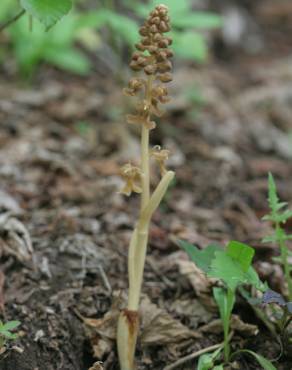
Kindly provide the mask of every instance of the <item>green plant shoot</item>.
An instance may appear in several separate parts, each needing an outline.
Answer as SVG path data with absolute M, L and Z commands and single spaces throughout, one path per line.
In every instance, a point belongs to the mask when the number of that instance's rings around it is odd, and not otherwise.
M 224 363 L 228 363 L 231 357 L 236 354 L 231 354 L 230 347 L 230 327 L 231 317 L 236 298 L 236 290 L 239 286 L 247 284 L 256 287 L 258 290 L 265 291 L 266 287 L 260 280 L 255 270 L 251 265 L 255 250 L 247 245 L 235 241 L 231 241 L 224 250 L 219 245 L 208 245 L 205 249 L 201 250 L 194 246 L 184 241 L 180 241 L 180 246 L 187 252 L 189 256 L 201 270 L 205 272 L 207 276 L 218 279 L 223 283 L 223 287 L 213 287 L 213 294 L 219 309 L 220 316 L 223 326 L 224 340 L 223 345 L 224 359 Z M 213 368 L 213 364 L 220 352 L 218 350 L 212 354 L 199 360 L 200 365 L 199 369 L 206 370 Z M 267 370 L 275 369 L 269 360 L 262 361 L 262 357 L 254 353 L 254 356 L 261 365 Z M 220 363 L 218 369 L 224 368 Z
M 292 287 L 291 270 L 291 266 L 288 260 L 289 251 L 286 243 L 288 240 L 292 240 L 292 234 L 287 234 L 283 226 L 292 215 L 292 210 L 287 210 L 287 202 L 281 202 L 278 196 L 275 182 L 273 177 L 271 173 L 269 173 L 268 182 L 268 199 L 269 205 L 271 212 L 267 215 L 263 217 L 263 220 L 272 221 L 274 228 L 274 233 L 271 235 L 263 239 L 263 242 L 271 242 L 279 245 L 280 249 L 280 261 L 283 267 L 285 278 L 288 288 L 288 295 L 289 301 L 292 301 Z
M 16 333 L 12 333 L 11 331 L 17 328 L 20 324 L 20 322 L 18 321 L 10 321 L 6 323 L 5 324 L 0 321 L 0 348 L 1 348 L 6 344 L 7 340 L 13 340 L 17 339 L 18 335 Z

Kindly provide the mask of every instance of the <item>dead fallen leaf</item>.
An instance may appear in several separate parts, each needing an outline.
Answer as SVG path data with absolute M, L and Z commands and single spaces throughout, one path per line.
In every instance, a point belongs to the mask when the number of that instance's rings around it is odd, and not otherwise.
M 171 343 L 176 343 L 186 339 L 193 338 L 197 338 L 201 336 L 196 332 L 192 331 L 189 329 L 179 321 L 174 318 L 164 310 L 160 308 L 156 305 L 151 302 L 148 297 L 144 297 L 141 302 L 140 313 L 141 314 L 142 328 L 140 339 L 142 346 L 154 345 L 158 343 L 161 345 L 165 345 Z
M 258 326 L 243 322 L 238 315 L 232 315 L 231 320 L 230 328 L 235 331 L 239 332 L 242 335 L 247 337 L 250 336 L 254 336 L 258 334 Z M 212 333 L 219 334 L 223 332 L 223 328 L 221 319 L 216 319 L 214 320 L 208 324 L 203 326 L 199 329 L 199 332 L 204 333 Z
M 206 308 L 207 306 L 210 311 L 214 311 L 216 309 L 216 305 L 212 297 L 212 287 L 215 280 L 207 278 L 207 276 L 191 261 L 186 261 L 181 259 L 176 262 L 179 268 L 179 272 L 187 278 L 194 289 L 199 299 Z
M 12 255 L 16 257 L 20 262 L 28 261 L 32 258 L 33 249 L 31 240 L 30 235 L 24 224 L 15 218 L 10 217 L 9 213 L 5 213 L 0 215 L 0 247 L 3 251 L 3 253 Z
M 104 369 L 102 365 L 102 362 L 98 361 L 99 362 L 95 362 L 92 367 L 89 368 L 89 370 L 102 370 Z
M 213 317 L 209 310 L 207 310 L 205 306 L 201 304 L 198 299 L 191 299 L 177 299 L 173 301 L 170 307 L 170 312 L 175 312 L 176 316 L 179 315 L 179 317 L 187 317 L 190 322 L 191 326 L 195 328 L 199 326 L 197 325 L 209 323 Z
M 163 309 L 159 308 L 156 304 L 151 303 L 150 299 L 146 296 L 144 296 L 141 301 L 140 312 L 141 324 L 140 333 L 138 340 L 142 347 L 145 347 L 153 345 L 167 345 L 180 342 L 187 339 L 194 338 L 199 338 L 202 336 L 196 332 L 189 329 L 178 320 L 174 318 Z M 85 325 L 86 334 L 90 339 L 95 359 L 101 359 L 112 350 L 115 344 L 117 322 L 120 311 L 115 301 L 111 310 L 107 312 L 103 318 L 97 319 L 83 318 Z M 119 298 L 124 300 L 124 296 Z

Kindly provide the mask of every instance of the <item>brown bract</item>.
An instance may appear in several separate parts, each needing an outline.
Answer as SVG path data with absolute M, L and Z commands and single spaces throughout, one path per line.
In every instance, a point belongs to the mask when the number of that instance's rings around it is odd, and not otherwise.
M 128 196 L 133 192 L 140 193 L 142 192 L 141 185 L 140 186 L 141 180 L 141 171 L 138 167 L 132 166 L 130 163 L 126 163 L 121 169 L 121 175 L 125 182 L 123 189 L 119 192 Z
M 157 145 L 151 151 L 151 156 L 155 159 L 158 164 L 160 171 L 161 175 L 163 176 L 167 171 L 165 166 L 165 162 L 167 161 L 169 157 L 170 151 L 166 149 L 161 149 L 161 147 Z

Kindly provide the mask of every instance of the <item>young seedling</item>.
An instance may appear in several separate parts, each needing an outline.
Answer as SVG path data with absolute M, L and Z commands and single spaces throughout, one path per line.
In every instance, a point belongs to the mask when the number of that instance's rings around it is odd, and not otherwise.
M 236 291 L 238 287 L 248 284 L 253 286 L 262 291 L 267 288 L 260 280 L 256 272 L 251 265 L 254 253 L 252 248 L 244 244 L 232 240 L 227 246 L 225 250 L 216 245 L 210 245 L 202 250 L 184 241 L 180 241 L 180 246 L 187 252 L 189 256 L 196 264 L 196 265 L 210 277 L 218 279 L 223 286 L 213 287 L 213 295 L 218 306 L 223 327 L 224 339 L 222 347 L 217 350 L 213 353 L 204 355 L 199 359 L 198 370 L 208 370 L 212 368 L 219 370 L 223 369 L 223 365 L 228 363 L 232 357 L 243 352 L 253 355 L 263 368 L 267 370 L 276 370 L 270 361 L 250 350 L 241 350 L 231 353 L 230 346 L 230 340 L 231 336 L 230 327 L 231 317 L 236 298 Z M 214 367 L 214 363 L 219 359 L 222 351 L 224 355 L 224 362 Z
M 4 324 L 0 321 L 0 349 L 6 344 L 8 340 L 14 340 L 18 338 L 17 334 L 10 332 L 13 330 L 17 328 L 20 324 L 20 322 L 18 321 L 10 321 Z
M 287 234 L 283 226 L 292 215 L 292 210 L 285 209 L 288 203 L 284 202 L 280 202 L 277 192 L 276 185 L 273 177 L 271 173 L 269 173 L 268 182 L 269 188 L 268 199 L 269 205 L 271 212 L 267 215 L 263 217 L 263 220 L 267 220 L 272 222 L 274 227 L 274 234 L 263 239 L 263 242 L 276 243 L 280 248 L 280 262 L 283 267 L 286 283 L 288 287 L 288 295 L 289 301 L 292 301 L 292 287 L 291 270 L 291 266 L 288 260 L 289 254 L 289 250 L 286 243 L 288 240 L 292 240 L 292 234 Z
M 138 311 L 148 238 L 150 220 L 154 212 L 158 207 L 170 183 L 174 177 L 174 171 L 166 171 L 165 164 L 169 154 L 167 150 L 156 147 L 152 150 L 149 149 L 149 135 L 151 130 L 155 128 L 156 123 L 152 120 L 152 116 L 160 117 L 163 113 L 158 104 L 169 102 L 168 91 L 164 84 L 172 80 L 171 70 L 172 65 L 169 59 L 173 54 L 169 46 L 172 42 L 171 38 L 165 36 L 164 33 L 170 30 L 168 11 L 167 7 L 163 5 L 157 5 L 140 29 L 141 41 L 135 45 L 137 50 L 133 54 L 130 66 L 135 72 L 143 72 L 145 76 L 132 78 L 124 92 L 127 96 L 141 96 L 136 106 L 136 113 L 127 116 L 127 123 L 139 125 L 141 130 L 141 164 L 138 168 L 129 163 L 122 167 L 121 173 L 125 181 L 125 185 L 121 192 L 128 196 L 133 192 L 142 194 L 138 220 L 129 245 L 128 260 L 129 290 L 127 308 L 122 311 L 118 319 L 117 340 L 118 351 L 121 370 L 134 370 L 134 356 L 139 325 L 139 316 Z M 151 194 L 150 183 L 150 156 L 156 161 L 161 173 L 161 179 L 154 191 Z

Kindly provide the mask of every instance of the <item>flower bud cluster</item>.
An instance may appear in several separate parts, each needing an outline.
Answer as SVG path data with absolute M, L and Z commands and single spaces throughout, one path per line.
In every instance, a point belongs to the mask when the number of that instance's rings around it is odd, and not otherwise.
M 163 84 L 172 81 L 172 73 L 171 75 L 172 65 L 170 59 L 173 55 L 172 51 L 169 47 L 173 40 L 163 34 L 170 31 L 170 23 L 167 6 L 162 5 L 158 5 L 150 14 L 139 31 L 141 37 L 141 41 L 135 45 L 137 50 L 132 56 L 130 67 L 135 71 L 139 72 L 144 71 L 148 79 L 142 78 L 131 78 L 128 84 L 128 87 L 124 89 L 124 93 L 129 96 L 135 96 L 143 90 L 145 94 L 145 98 L 136 105 L 136 114 L 127 116 L 127 123 L 143 124 L 149 129 L 154 129 L 155 123 L 149 119 L 151 114 L 159 117 L 164 113 L 159 108 L 159 103 L 163 104 L 169 102 L 168 91 Z M 151 83 L 149 87 L 149 79 L 151 79 Z
M 144 70 L 146 75 L 152 75 L 156 74 L 158 79 L 164 82 L 169 82 L 172 78 L 170 72 L 172 68 L 172 65 L 169 59 L 173 56 L 173 51 L 169 47 L 172 43 L 172 39 L 163 35 L 165 33 L 170 31 L 170 23 L 167 6 L 162 5 L 158 5 L 150 14 L 144 24 L 140 29 L 139 32 L 142 37 L 140 42 L 135 45 L 138 51 L 133 53 L 130 67 L 135 71 L 139 71 Z
M 151 118 L 152 115 L 160 117 L 163 113 L 159 105 L 169 102 L 168 90 L 164 84 L 172 80 L 172 64 L 170 59 L 173 55 L 172 51 L 169 47 L 172 42 L 171 38 L 163 35 L 170 30 L 170 23 L 167 6 L 162 5 L 158 5 L 150 14 L 139 31 L 141 37 L 141 41 L 135 45 L 137 50 L 133 53 L 130 65 L 133 71 L 144 72 L 146 76 L 142 77 L 132 77 L 124 90 L 124 94 L 128 96 L 133 96 L 142 95 L 136 104 L 134 114 L 130 114 L 126 116 L 128 124 L 138 124 L 149 130 L 154 129 L 156 124 Z M 128 196 L 133 192 L 142 193 L 142 182 L 144 174 L 140 168 L 135 167 L 128 163 L 121 168 L 121 175 L 126 184 L 120 192 Z M 169 156 L 169 151 L 156 146 L 148 154 L 157 162 L 162 177 L 167 173 L 165 163 Z M 146 157 L 147 161 L 148 153 Z

